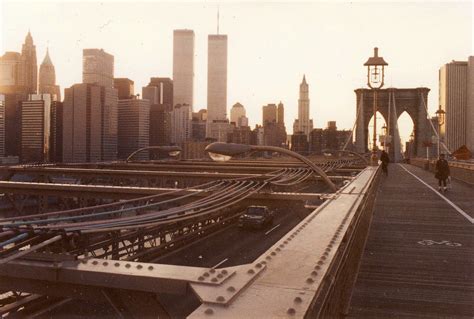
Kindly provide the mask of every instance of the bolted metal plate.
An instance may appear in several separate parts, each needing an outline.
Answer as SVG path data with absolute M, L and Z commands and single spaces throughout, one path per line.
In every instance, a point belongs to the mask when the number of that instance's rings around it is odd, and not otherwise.
M 188 317 L 192 319 L 199 318 L 227 318 L 231 319 L 240 318 L 254 319 L 271 318 L 303 318 L 307 308 L 308 308 L 315 293 L 306 291 L 267 286 L 254 283 L 251 290 L 246 291 L 246 293 L 240 295 L 230 304 L 226 306 L 211 304 L 203 304 Z
M 258 262 L 252 264 L 244 265 L 222 269 L 215 269 L 215 278 L 224 273 L 232 273 L 233 275 L 223 283 L 216 287 L 199 283 L 191 283 L 191 288 L 195 291 L 202 303 L 219 304 L 226 305 L 235 298 L 242 290 L 245 287 L 255 279 L 265 268 L 265 264 Z

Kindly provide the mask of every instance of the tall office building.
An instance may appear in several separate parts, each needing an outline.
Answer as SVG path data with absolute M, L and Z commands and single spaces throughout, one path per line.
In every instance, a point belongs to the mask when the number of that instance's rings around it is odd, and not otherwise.
M 49 94 L 33 94 L 29 96 L 28 101 L 21 102 L 21 161 L 25 163 L 36 162 L 48 162 L 50 158 L 51 118 L 51 110 L 52 96 Z
M 150 100 L 150 113 L 149 136 L 149 145 L 154 146 L 159 146 L 170 145 L 171 141 L 171 112 L 173 109 L 173 81 L 169 78 L 153 77 L 147 86 L 142 88 L 142 98 Z
M 227 119 L 226 108 L 227 110 L 227 35 L 208 35 L 208 78 L 207 97 L 208 123 L 212 123 L 215 119 L 221 121 Z
M 192 121 L 192 140 L 195 141 L 205 141 L 206 137 L 207 112 L 207 110 L 206 109 L 202 109 L 197 112 L 193 112 Z
M 155 104 L 159 104 L 164 106 L 165 110 L 171 112 L 174 106 L 173 97 L 174 88 L 173 82 L 170 78 L 156 77 L 152 77 L 148 85 L 142 88 L 142 98 L 150 100 L 151 105 Z
M 180 104 L 181 105 L 189 105 L 192 113 L 193 102 L 194 76 L 194 30 L 174 30 L 173 45 L 173 101 L 174 105 Z M 189 117 L 191 117 L 191 113 L 190 113 Z
M 56 85 L 55 67 L 54 66 L 49 55 L 49 49 L 47 49 L 46 55 L 43 61 L 40 66 L 39 73 L 39 91 L 38 89 L 39 94 L 50 94 L 56 97 L 52 99 L 54 100 L 61 101 L 60 89 L 58 85 Z
M 171 143 L 178 144 L 182 143 L 188 140 L 192 137 L 192 113 L 190 105 L 185 105 L 177 104 L 171 113 Z
M 20 80 L 20 74 L 21 54 L 17 52 L 5 52 L 5 54 L 0 57 L 0 91 L 4 94 L 13 93 L 14 91 L 18 91 L 18 88 Z
M 37 79 L 38 73 L 36 52 L 36 48 L 33 42 L 33 39 L 29 31 L 25 39 L 25 43 L 22 45 L 21 60 L 19 74 L 19 85 L 25 87 L 26 92 L 30 94 L 35 94 L 37 91 Z
M 245 108 L 241 103 L 237 102 L 237 103 L 233 105 L 230 111 L 230 121 L 234 123 L 235 123 L 236 127 L 247 126 L 248 126 L 248 119 L 246 116 L 246 112 Z
M 63 162 L 62 156 L 63 138 L 63 103 L 59 101 L 52 101 L 51 106 L 51 123 L 50 154 L 50 161 L 53 162 L 59 163 Z
M 106 52 L 102 49 L 83 49 L 83 83 L 96 84 L 106 87 L 114 87 L 114 56 Z
M 118 98 L 119 100 L 124 99 L 131 99 L 134 94 L 134 81 L 130 79 L 126 78 L 114 78 L 114 88 L 117 89 L 118 93 Z
M 105 87 L 93 84 L 83 83 L 74 85 L 70 88 L 65 89 L 65 96 L 63 106 L 63 162 L 90 162 L 111 160 L 115 160 L 117 155 L 117 115 L 117 90 L 111 87 Z
M 467 97 L 466 132 L 466 146 L 474 153 L 474 56 L 470 56 L 468 59 L 468 63 L 467 86 Z
M 279 123 L 284 126 L 285 122 L 284 111 L 284 106 L 281 100 L 277 107 L 277 123 Z
M 473 144 L 472 137 L 473 113 L 472 109 L 473 73 L 473 57 L 469 57 L 469 63 L 466 61 L 453 61 L 442 66 L 439 71 L 439 107 L 445 111 L 445 119 L 444 123 L 441 127 L 441 136 L 444 140 L 448 149 L 453 152 L 463 145 L 468 146 Z
M 305 75 L 303 77 L 302 84 L 301 82 L 300 86 L 298 105 L 298 117 L 295 121 L 293 127 L 293 133 L 302 132 L 308 137 L 313 128 L 313 121 L 309 117 L 310 100 L 309 99 L 309 87 L 306 81 Z
M 120 99 L 118 102 L 118 157 L 121 159 L 125 159 L 133 152 L 141 148 L 148 147 L 149 145 L 150 101 L 145 99 L 138 99 L 133 97 L 129 99 Z M 137 153 L 137 159 L 148 159 L 147 153 Z
M 118 94 L 116 89 L 112 87 L 103 87 L 101 93 L 102 91 L 102 100 L 101 98 L 102 106 L 101 110 L 102 114 L 102 121 L 101 125 L 102 130 L 101 134 L 102 140 L 102 150 L 101 155 L 103 161 L 112 161 L 117 159 L 118 127 Z
M 0 157 L 4 157 L 5 155 L 5 96 L 1 94 L 0 95 Z
M 277 122 L 277 105 L 275 104 L 268 104 L 262 107 L 262 122 L 263 124 L 268 123 Z
M 207 138 L 210 138 L 218 142 L 227 142 L 227 138 L 228 134 L 232 132 L 234 127 L 234 126 L 230 124 L 229 120 L 225 119 L 226 120 L 214 120 L 210 123 L 208 118 L 207 122 L 206 135 Z
M 20 150 L 21 122 L 21 102 L 28 100 L 28 95 L 24 93 L 12 93 L 8 94 L 5 94 L 5 139 L 7 142 L 5 145 L 6 156 L 20 156 Z
M 277 146 L 281 146 L 286 143 L 286 129 L 284 123 L 284 107 L 281 101 L 278 105 L 274 104 L 269 104 L 262 107 L 262 116 L 264 140 L 265 145 Z

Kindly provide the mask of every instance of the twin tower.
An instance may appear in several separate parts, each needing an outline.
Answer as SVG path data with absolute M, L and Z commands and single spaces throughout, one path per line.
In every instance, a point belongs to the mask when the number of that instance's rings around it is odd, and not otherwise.
M 227 106 L 227 35 L 216 34 L 208 36 L 208 75 L 207 98 L 207 116 L 208 122 L 226 120 L 227 116 L 226 112 Z M 174 88 L 173 97 L 173 101 L 174 105 L 181 104 L 186 104 L 193 107 L 194 92 L 194 42 L 195 36 L 193 30 L 174 30 L 173 49 L 173 84 Z

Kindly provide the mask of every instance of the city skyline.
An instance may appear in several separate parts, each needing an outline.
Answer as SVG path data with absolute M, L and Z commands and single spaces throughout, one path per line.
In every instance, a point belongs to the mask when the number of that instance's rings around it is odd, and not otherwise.
M 425 86 L 431 89 L 429 96 L 429 110 L 432 115 L 438 104 L 438 69 L 452 60 L 465 60 L 472 52 L 472 4 L 457 2 L 448 4 L 422 3 L 377 4 L 340 2 L 335 4 L 323 3 L 282 4 L 266 3 L 221 3 L 220 8 L 220 32 L 228 35 L 228 85 L 227 114 L 233 104 L 239 102 L 245 106 L 251 127 L 261 122 L 261 107 L 273 101 L 282 101 L 285 105 L 287 129 L 297 116 L 299 84 L 304 73 L 310 86 L 311 114 L 316 127 L 324 127 L 327 121 L 336 119 L 340 128 L 352 128 L 355 117 L 355 88 L 365 87 L 365 68 L 361 65 L 371 55 L 373 46 L 379 46 L 381 55 L 389 62 L 386 79 L 386 87 L 410 87 Z M 2 54 L 6 51 L 19 51 L 26 33 L 30 29 L 35 42 L 38 59 L 42 59 L 48 46 L 56 69 L 57 83 L 62 89 L 81 82 L 82 66 L 82 50 L 86 48 L 102 48 L 115 57 L 115 77 L 125 77 L 134 80 L 137 92 L 148 83 L 149 77 L 172 77 L 173 29 L 189 29 L 195 31 L 195 53 L 194 110 L 207 107 L 207 36 L 215 33 L 217 3 L 142 3 L 134 6 L 135 10 L 128 10 L 126 16 L 119 15 L 127 9 L 127 3 L 96 3 L 74 4 L 70 3 L 42 4 L 2 2 Z M 84 12 L 88 13 L 88 23 L 79 27 L 74 24 Z M 115 35 L 125 28 L 135 32 L 122 38 Z M 40 18 L 41 12 L 49 12 L 51 17 L 46 24 Z M 29 16 L 28 26 L 18 22 Z M 154 11 L 159 23 L 149 18 Z M 369 28 L 371 24 L 379 25 L 379 30 Z M 403 17 L 404 24 L 397 23 Z M 156 35 L 152 39 L 147 32 Z

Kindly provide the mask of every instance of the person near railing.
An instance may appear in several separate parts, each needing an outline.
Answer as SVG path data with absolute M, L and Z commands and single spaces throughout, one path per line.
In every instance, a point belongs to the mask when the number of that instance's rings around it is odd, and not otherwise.
M 438 190 L 441 191 L 447 191 L 447 180 L 450 175 L 450 170 L 448 162 L 445 158 L 445 154 L 440 154 L 439 158 L 436 163 L 435 176 L 438 180 L 438 186 L 439 184 Z
M 386 151 L 384 150 L 383 149 L 380 156 L 380 160 L 382 164 L 382 169 L 386 176 L 388 176 L 388 165 L 390 161 L 390 159 Z

